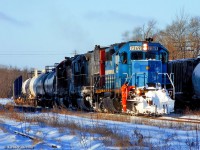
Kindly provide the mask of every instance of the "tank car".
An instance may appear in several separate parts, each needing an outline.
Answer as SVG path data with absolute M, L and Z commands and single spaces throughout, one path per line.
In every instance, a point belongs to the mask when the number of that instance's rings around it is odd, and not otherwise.
M 23 95 L 30 95 L 30 91 L 29 87 L 31 79 L 30 77 L 29 79 L 25 80 L 22 85 L 22 91 L 21 91 Z
M 192 75 L 192 81 L 194 88 L 195 96 L 196 98 L 200 98 L 200 84 L 199 86 L 200 80 L 200 64 L 198 64 L 195 68 Z

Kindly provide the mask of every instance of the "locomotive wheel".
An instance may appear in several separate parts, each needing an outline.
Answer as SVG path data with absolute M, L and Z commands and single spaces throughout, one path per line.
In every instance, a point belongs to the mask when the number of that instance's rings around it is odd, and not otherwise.
M 97 111 L 100 112 L 107 112 L 107 111 L 104 105 L 103 101 L 99 102 Z
M 106 110 L 112 113 L 117 112 L 117 110 L 115 108 L 113 104 L 113 100 L 109 97 L 107 97 L 103 99 L 104 106 Z
M 121 101 L 121 99 L 117 98 L 113 98 L 112 101 L 113 101 L 113 105 L 115 109 L 117 112 L 121 112 L 122 108 Z
M 131 113 L 136 114 L 138 113 L 134 102 L 130 101 L 127 101 L 127 109 L 131 111 Z

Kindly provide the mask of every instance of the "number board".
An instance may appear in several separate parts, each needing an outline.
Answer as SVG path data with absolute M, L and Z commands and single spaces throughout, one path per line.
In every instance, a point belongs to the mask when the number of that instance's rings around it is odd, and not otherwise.
M 142 46 L 130 46 L 130 50 L 142 50 Z
M 130 50 L 143 50 L 143 47 L 141 46 L 130 46 Z M 148 45 L 147 50 L 158 50 L 158 47 L 156 46 L 149 46 Z

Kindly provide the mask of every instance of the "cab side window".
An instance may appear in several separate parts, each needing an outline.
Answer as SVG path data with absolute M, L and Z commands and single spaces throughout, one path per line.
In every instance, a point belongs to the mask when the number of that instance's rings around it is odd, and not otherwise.
M 121 54 L 121 60 L 122 64 L 127 64 L 127 54 L 128 53 L 124 52 L 122 53 Z
M 163 52 L 160 54 L 160 59 L 162 62 L 163 63 L 167 63 L 167 54 Z

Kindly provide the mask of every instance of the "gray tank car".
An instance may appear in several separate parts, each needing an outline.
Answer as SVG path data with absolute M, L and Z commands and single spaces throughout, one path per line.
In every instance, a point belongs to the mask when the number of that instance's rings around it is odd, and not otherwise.
M 195 68 L 192 75 L 192 81 L 194 89 L 195 96 L 193 97 L 196 98 L 200 99 L 200 64 L 198 64 Z

